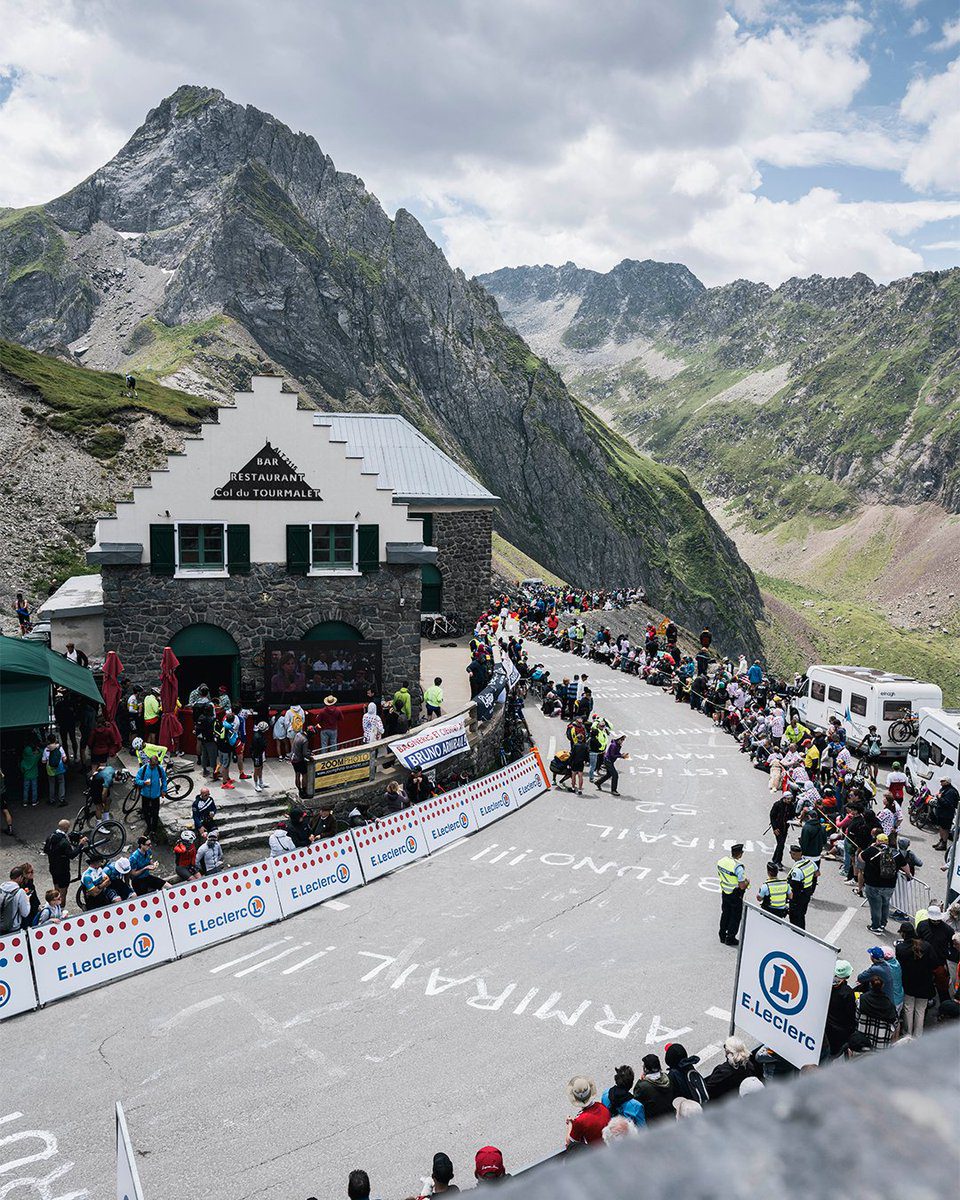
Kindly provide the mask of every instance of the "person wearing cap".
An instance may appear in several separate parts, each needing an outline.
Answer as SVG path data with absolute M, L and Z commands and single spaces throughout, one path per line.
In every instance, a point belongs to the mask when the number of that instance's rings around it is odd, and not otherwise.
M 567 1086 L 567 1095 L 571 1102 L 580 1108 L 580 1112 L 574 1118 L 567 1118 L 568 1128 L 566 1142 L 568 1147 L 573 1143 L 591 1144 L 602 1140 L 603 1129 L 610 1120 L 610 1110 L 598 1098 L 594 1081 L 581 1075 L 571 1078 Z
M 342 711 L 337 704 L 337 697 L 328 694 L 323 701 L 323 707 L 320 711 L 317 718 L 317 725 L 320 731 L 320 753 L 327 753 L 336 750 L 339 737 L 339 732 L 343 717 Z
M 505 1170 L 503 1155 L 498 1148 L 491 1146 L 485 1146 L 478 1150 L 475 1157 L 475 1169 L 474 1173 L 479 1185 L 498 1182 L 509 1177 Z
M 930 945 L 933 956 L 933 970 L 936 987 L 941 1000 L 949 999 L 949 977 L 947 963 L 953 940 L 953 931 L 944 919 L 944 915 L 939 905 L 935 903 L 929 906 L 924 917 L 917 920 L 916 929 L 918 936 Z
M 224 856 L 222 848 L 219 842 L 219 836 L 216 830 L 209 830 L 204 845 L 197 851 L 196 864 L 204 875 L 213 875 L 224 866 Z
M 884 961 L 890 970 L 893 990 L 893 1000 L 898 1012 L 902 1014 L 904 1002 L 904 992 L 902 970 L 893 947 L 883 947 Z
M 776 862 L 770 861 L 767 865 L 767 880 L 758 889 L 757 898 L 763 910 L 783 919 L 787 917 L 791 889 L 789 881 L 778 879 L 780 868 Z
M 891 792 L 898 804 L 902 804 L 908 779 L 907 775 L 902 771 L 902 763 L 899 761 L 894 761 L 890 770 L 887 776 L 886 785 L 887 789 Z
M 789 873 L 790 895 L 788 914 L 790 923 L 799 929 L 805 929 L 806 912 L 816 886 L 819 870 L 815 862 L 804 855 L 800 844 L 793 844 L 789 851 L 793 866 Z
M 650 1122 L 674 1115 L 672 1104 L 674 1096 L 673 1087 L 667 1074 L 663 1071 L 659 1057 L 655 1053 L 643 1056 L 641 1077 L 633 1089 L 633 1095 L 643 1106 L 646 1122 L 649 1126 Z
M 84 900 L 84 907 L 88 910 L 119 902 L 120 898 L 113 886 L 113 881 L 104 869 L 104 858 L 99 852 L 91 851 L 87 853 L 88 865 L 81 877 L 81 884 Z
M 319 807 L 319 814 L 317 822 L 314 828 L 314 835 L 317 840 L 327 839 L 336 835 L 337 831 L 337 821 L 328 802 L 322 802 Z
M 881 980 L 883 993 L 895 1005 L 895 991 L 892 973 L 890 966 L 886 959 L 883 947 L 874 946 L 866 950 L 871 960 L 871 965 L 857 976 L 857 981 L 861 986 L 861 990 L 869 988 L 871 979 L 877 978 Z
M 890 905 L 898 872 L 893 854 L 889 848 L 887 834 L 877 832 L 872 844 L 861 851 L 864 889 L 870 907 L 871 921 L 869 932 L 885 933 L 890 911 Z
M 739 843 L 731 846 L 730 853 L 718 860 L 716 869 L 721 889 L 721 913 L 719 929 L 719 938 L 722 943 L 732 946 L 739 945 L 738 935 L 742 914 L 744 893 L 749 885 L 741 859 L 744 851 L 744 845 Z
M 830 1055 L 834 1057 L 841 1055 L 848 1041 L 856 1030 L 857 1022 L 856 997 L 848 982 L 852 975 L 852 965 L 847 961 L 839 959 L 835 965 L 835 974 L 828 1004 L 825 1033 Z
M 288 832 L 286 820 L 281 820 L 269 836 L 269 851 L 272 857 L 278 857 L 297 848 L 295 842 Z

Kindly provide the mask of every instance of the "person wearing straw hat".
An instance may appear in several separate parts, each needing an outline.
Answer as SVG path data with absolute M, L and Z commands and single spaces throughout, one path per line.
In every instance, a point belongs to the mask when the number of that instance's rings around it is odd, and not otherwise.
M 610 1120 L 610 1110 L 597 1099 L 597 1090 L 594 1081 L 584 1076 L 574 1076 L 567 1085 L 567 1094 L 571 1102 L 581 1109 L 577 1116 L 567 1119 L 568 1128 L 566 1145 L 569 1146 L 573 1143 L 593 1143 L 602 1140 L 603 1130 Z
M 337 748 L 340 726 L 343 719 L 342 711 L 337 705 L 337 697 L 328 694 L 323 701 L 323 706 L 317 718 L 317 725 L 320 731 L 321 742 L 320 747 L 321 753 L 331 752 Z

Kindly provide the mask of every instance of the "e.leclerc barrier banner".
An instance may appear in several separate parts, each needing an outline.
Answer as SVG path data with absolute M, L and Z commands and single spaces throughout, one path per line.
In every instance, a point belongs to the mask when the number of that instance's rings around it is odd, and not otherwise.
M 819 1062 L 838 949 L 795 928 L 752 904 L 746 904 L 744 911 L 738 967 L 732 1012 L 732 1023 L 771 1048 L 798 1068 Z
M 282 919 L 282 913 L 276 888 L 272 858 L 261 862 L 232 869 L 166 890 L 164 895 L 177 954 L 183 955 Z
M 125 902 L 67 918 L 54 925 L 30 929 L 31 954 L 39 999 L 42 1004 L 124 976 L 176 957 L 162 892 L 154 892 L 147 896 L 131 898 Z
M 30 961 L 26 931 L 0 935 L 0 1020 L 37 1007 L 37 998 Z
M 512 790 L 517 807 L 521 807 L 547 790 L 551 786 L 538 751 L 534 749 L 531 753 L 505 767 L 502 772 Z
M 467 790 L 465 785 L 422 802 L 414 807 L 430 852 L 479 830 Z
M 418 767 L 426 771 L 459 754 L 469 751 L 469 743 L 464 714 L 451 720 L 433 725 L 410 737 L 390 742 L 390 748 L 403 766 L 411 771 Z
M 482 828 L 518 807 L 512 786 L 506 778 L 506 767 L 491 775 L 465 785 L 474 811 L 478 828 Z
M 363 885 L 364 881 L 355 845 L 349 830 L 330 838 L 286 853 L 271 860 L 282 914 L 286 917 L 341 893 Z
M 427 841 L 415 810 L 411 808 L 351 830 L 366 884 L 410 862 L 425 857 L 429 852 Z

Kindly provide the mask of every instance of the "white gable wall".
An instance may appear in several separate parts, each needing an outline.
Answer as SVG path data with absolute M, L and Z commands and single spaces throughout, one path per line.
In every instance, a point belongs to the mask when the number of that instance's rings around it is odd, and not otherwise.
M 362 459 L 348 456 L 343 443 L 331 444 L 329 428 L 313 426 L 313 411 L 297 409 L 297 395 L 282 392 L 282 380 L 272 377 L 254 377 L 251 392 L 235 394 L 236 407 L 219 409 L 217 425 L 204 425 L 201 438 L 187 440 L 185 455 L 170 457 L 167 471 L 152 472 L 150 486 L 135 488 L 133 501 L 119 503 L 115 517 L 100 519 L 97 528 L 97 543 L 141 543 L 144 563 L 149 561 L 150 524 L 178 522 L 219 522 L 250 525 L 250 561 L 256 563 L 285 563 L 287 524 L 344 523 L 379 524 L 381 557 L 387 542 L 421 542 L 422 521 L 408 519 L 406 505 L 393 503 L 393 490 L 381 485 L 378 474 L 368 472 Z M 215 494 L 268 443 L 283 453 L 303 475 L 306 483 L 320 494 L 322 500 L 249 500 L 213 499 Z

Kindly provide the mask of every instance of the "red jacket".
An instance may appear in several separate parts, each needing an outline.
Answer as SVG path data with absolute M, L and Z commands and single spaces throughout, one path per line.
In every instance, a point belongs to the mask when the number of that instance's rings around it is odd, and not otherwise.
M 583 1109 L 570 1125 L 570 1136 L 572 1140 L 589 1143 L 593 1143 L 602 1140 L 603 1130 L 610 1121 L 610 1113 L 606 1106 L 599 1101 L 595 1102 Z
M 188 846 L 179 840 L 174 849 L 176 864 L 179 867 L 183 867 L 191 870 L 195 870 L 196 856 L 196 845 L 192 843 Z

